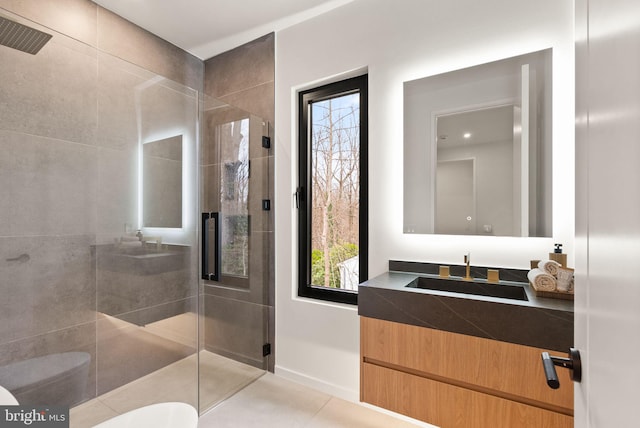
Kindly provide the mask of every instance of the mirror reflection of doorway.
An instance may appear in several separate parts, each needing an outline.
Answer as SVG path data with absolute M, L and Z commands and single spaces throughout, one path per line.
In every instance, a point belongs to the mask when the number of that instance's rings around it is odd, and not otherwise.
M 462 160 L 442 161 L 437 163 L 436 185 L 435 233 L 442 234 L 476 234 L 476 217 L 475 166 L 475 159 L 463 159 Z
M 521 170 L 528 174 L 529 168 L 523 166 L 529 159 L 527 150 L 521 150 L 521 119 L 515 117 L 516 106 L 512 104 L 497 102 L 493 106 L 479 106 L 455 112 L 447 112 L 435 117 L 437 142 L 434 181 L 438 182 L 441 190 L 434 187 L 434 200 L 437 206 L 438 198 L 445 198 L 434 210 L 434 215 L 440 218 L 440 228 L 437 221 L 434 217 L 434 233 L 457 234 L 470 234 L 500 236 L 519 236 L 519 229 L 514 229 L 521 224 L 521 212 L 520 205 L 522 200 L 528 201 L 528 186 L 522 185 Z M 440 174 L 440 168 L 453 168 L 448 162 L 473 159 L 473 182 L 469 182 L 470 171 L 450 171 Z M 473 190 L 473 207 L 469 194 Z M 439 195 L 440 190 L 451 195 Z M 447 206 L 451 207 L 451 212 L 445 211 Z M 457 200 L 460 195 L 464 195 L 462 200 Z M 443 180 L 454 180 L 444 184 Z M 467 177 L 464 185 L 462 177 Z M 463 215 L 464 220 L 459 219 Z

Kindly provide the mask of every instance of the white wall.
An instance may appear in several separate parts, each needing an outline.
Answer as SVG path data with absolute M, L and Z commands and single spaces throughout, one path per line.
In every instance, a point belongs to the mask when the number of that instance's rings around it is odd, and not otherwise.
M 514 217 L 514 191 L 513 187 L 514 177 L 514 159 L 513 140 L 475 144 L 468 147 L 463 146 L 438 149 L 437 153 L 438 163 L 437 167 L 438 181 L 438 186 L 447 185 L 442 182 L 450 183 L 452 190 L 440 187 L 437 193 L 439 198 L 448 193 L 455 194 L 457 178 L 454 174 L 441 180 L 441 162 L 469 159 L 473 158 L 475 165 L 475 176 L 472 180 L 475 184 L 476 210 L 473 222 L 476 228 L 471 234 L 483 234 L 483 225 L 492 225 L 491 235 L 513 236 L 518 234 L 520 225 Z M 450 214 L 447 219 L 440 218 L 437 223 L 452 221 Z M 455 218 L 453 225 L 459 220 Z
M 296 151 L 296 90 L 356 69 L 369 69 L 369 200 L 370 278 L 386 271 L 389 259 L 461 263 L 463 255 L 470 250 L 472 264 L 527 268 L 530 258 L 541 258 L 552 249 L 552 242 L 562 242 L 572 261 L 574 226 L 574 109 L 573 2 L 552 0 L 460 0 L 454 1 L 400 0 L 357 0 L 340 8 L 276 34 L 276 232 L 276 374 L 298 380 L 348 399 L 357 400 L 359 385 L 359 326 L 356 308 L 296 298 L 296 215 L 292 195 L 297 184 Z M 402 193 L 403 142 L 402 97 L 403 82 L 414 79 L 543 49 L 553 47 L 554 80 L 553 131 L 554 151 L 554 238 L 471 237 L 403 234 Z

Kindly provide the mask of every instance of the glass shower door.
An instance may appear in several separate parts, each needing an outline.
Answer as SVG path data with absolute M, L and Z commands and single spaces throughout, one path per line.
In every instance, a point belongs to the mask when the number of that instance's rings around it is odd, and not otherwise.
M 198 293 L 197 265 L 198 261 L 197 220 L 197 148 L 198 92 L 190 88 L 112 56 L 98 52 L 98 199 L 95 255 L 97 334 L 96 392 L 101 400 L 121 413 L 145 405 L 167 401 L 182 401 L 197 407 Z
M 0 51 L 0 144 L 3 148 L 0 160 L 2 215 L 0 226 L 0 385 L 12 391 L 23 405 L 71 406 L 72 426 L 92 426 L 116 414 L 161 401 L 181 401 L 197 406 L 198 328 L 197 154 L 198 92 L 70 37 L 13 14 L 2 6 L 0 13 L 19 23 L 52 34 L 52 38 L 36 56 L 4 47 Z
M 203 310 L 201 368 L 200 382 L 201 406 L 203 410 L 238 390 L 262 374 L 269 364 L 269 314 L 272 297 L 269 292 L 270 261 L 272 233 L 269 171 L 272 160 L 268 147 L 263 146 L 263 136 L 268 136 L 267 124 L 259 117 L 209 97 L 204 98 L 202 135 L 203 149 L 202 167 L 203 207 Z

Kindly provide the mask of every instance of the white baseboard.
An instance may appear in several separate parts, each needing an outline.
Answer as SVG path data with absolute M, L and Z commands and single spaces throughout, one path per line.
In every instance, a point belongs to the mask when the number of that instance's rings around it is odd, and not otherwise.
M 334 384 L 291 370 L 276 365 L 275 367 L 274 374 L 283 378 L 309 387 L 333 396 L 356 403 L 359 403 L 359 391 L 350 389 Z
M 439 427 L 416 419 L 382 408 L 363 402 L 358 403 L 363 406 L 376 411 L 396 418 L 397 419 L 412 423 L 417 427 L 426 428 L 439 428 Z
M 276 365 L 274 372 L 275 375 L 283 378 L 303 385 L 325 393 L 363 406 L 387 415 L 397 418 L 397 419 L 413 423 L 416 427 L 431 428 L 438 428 L 438 427 L 379 407 L 368 404 L 359 401 L 359 391 L 349 389 L 294 371 Z

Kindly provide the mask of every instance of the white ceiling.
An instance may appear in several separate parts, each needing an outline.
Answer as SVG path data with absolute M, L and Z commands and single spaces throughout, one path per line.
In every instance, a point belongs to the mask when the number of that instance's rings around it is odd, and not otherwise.
M 92 0 L 96 3 L 202 59 L 206 59 L 245 43 L 273 31 L 277 31 L 346 4 L 354 0 Z
M 486 108 L 439 116 L 437 122 L 438 148 L 448 148 L 496 142 L 512 141 L 514 136 L 514 105 L 507 105 L 498 107 Z M 467 138 L 463 137 L 466 133 L 470 134 Z

